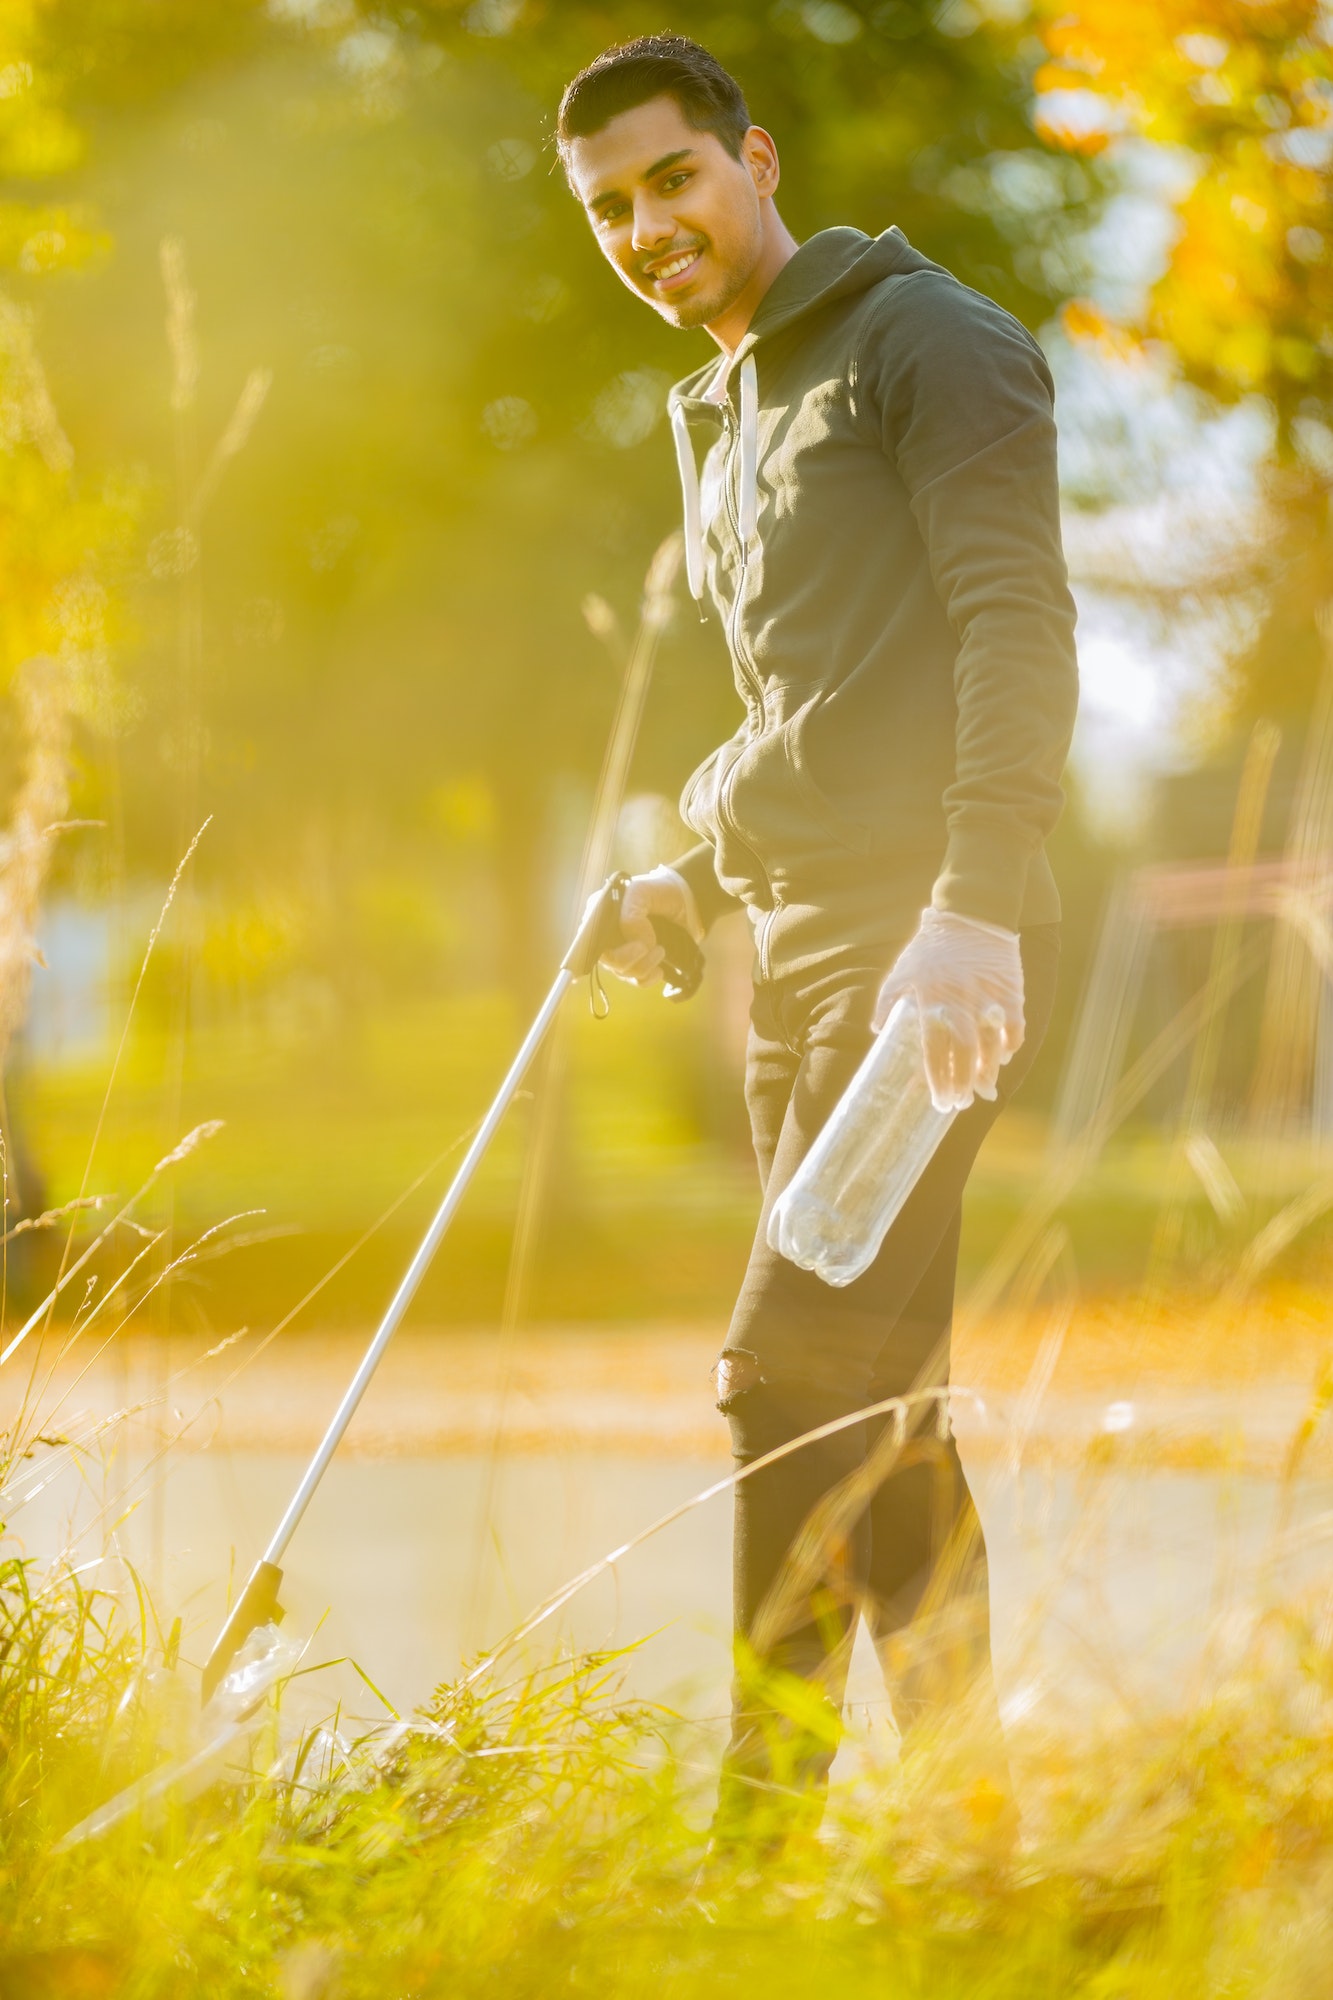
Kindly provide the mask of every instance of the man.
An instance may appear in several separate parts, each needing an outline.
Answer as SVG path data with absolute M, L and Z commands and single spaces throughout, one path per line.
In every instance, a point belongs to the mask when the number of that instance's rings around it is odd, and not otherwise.
M 676 328 L 705 327 L 722 353 L 673 389 L 669 409 L 683 485 L 688 582 L 721 619 L 745 717 L 688 782 L 680 808 L 701 844 L 630 885 L 612 971 L 650 981 L 660 961 L 650 919 L 665 916 L 701 937 L 720 912 L 742 903 L 755 933 L 756 971 L 746 1085 L 764 1209 L 716 1378 L 741 1468 L 809 1431 L 892 1396 L 945 1382 L 963 1186 L 984 1133 L 1029 1066 L 1050 1015 L 1058 955 L 1059 900 L 1042 845 L 1055 823 L 1076 701 L 1073 613 L 1060 542 L 1051 380 L 1039 347 L 1012 318 L 913 249 L 902 235 L 829 228 L 799 246 L 774 207 L 780 169 L 774 139 L 752 123 L 739 85 L 703 48 L 679 37 L 653 36 L 607 51 L 567 86 L 557 140 L 569 180 L 616 275 Z M 905 1730 L 937 1704 L 961 1656 L 978 1687 L 989 1688 L 985 1555 L 948 1426 L 918 1404 L 904 1444 L 872 1418 L 798 1449 L 737 1486 L 735 1524 L 736 1695 L 721 1807 L 724 1824 L 780 1782 L 819 1791 L 836 1743 L 836 1713 L 857 1613 L 868 1616 Z M 767 1217 L 899 996 L 916 996 L 932 1096 L 958 1116 L 868 1272 L 841 1290 L 782 1260 L 766 1243 Z M 828 1708 L 783 1696 L 784 1673 L 818 1686 Z

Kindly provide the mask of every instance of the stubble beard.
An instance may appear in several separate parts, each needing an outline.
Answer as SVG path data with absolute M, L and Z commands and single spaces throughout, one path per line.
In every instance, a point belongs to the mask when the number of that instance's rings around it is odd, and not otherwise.
M 740 275 L 732 274 L 729 282 L 714 289 L 710 295 L 702 295 L 681 301 L 678 306 L 667 300 L 653 300 L 660 313 L 677 330 L 692 330 L 709 325 L 725 315 L 740 296 L 749 280 L 749 272 Z
M 724 313 L 731 300 L 725 298 L 718 302 L 704 300 L 685 302 L 679 307 L 664 306 L 660 309 L 667 320 L 676 330 L 687 331 L 706 326 Z

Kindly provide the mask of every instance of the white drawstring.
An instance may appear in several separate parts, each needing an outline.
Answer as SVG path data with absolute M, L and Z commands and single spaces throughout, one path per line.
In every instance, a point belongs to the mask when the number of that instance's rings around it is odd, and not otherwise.
M 682 405 L 676 400 L 670 404 L 670 416 L 684 503 L 684 533 L 687 582 L 692 596 L 696 601 L 702 599 L 705 577 L 705 561 L 698 471 L 687 419 Z
M 758 486 L 758 392 L 756 363 L 752 352 L 745 356 L 741 369 L 740 390 L 740 469 L 739 524 L 743 558 L 747 555 L 757 530 Z
M 686 574 L 691 595 L 696 601 L 702 598 L 705 581 L 705 551 L 699 474 L 685 410 L 679 401 L 672 400 L 669 411 L 683 497 Z M 757 368 L 752 352 L 743 359 L 740 374 L 740 424 L 739 525 L 743 559 L 747 555 L 757 533 L 758 491 L 758 395 Z M 731 366 L 726 363 L 712 387 L 722 390 Z

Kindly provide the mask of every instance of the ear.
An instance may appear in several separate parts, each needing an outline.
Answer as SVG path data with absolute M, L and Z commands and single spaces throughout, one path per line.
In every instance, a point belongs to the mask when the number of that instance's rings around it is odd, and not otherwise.
M 768 132 L 757 126 L 751 126 L 742 142 L 741 160 L 749 172 L 758 194 L 762 197 L 770 197 L 776 192 L 780 179 L 780 166 L 776 144 Z

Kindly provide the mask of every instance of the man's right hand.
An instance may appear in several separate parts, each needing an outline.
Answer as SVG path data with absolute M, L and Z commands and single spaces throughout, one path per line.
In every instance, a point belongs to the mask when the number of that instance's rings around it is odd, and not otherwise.
M 665 955 L 653 932 L 653 917 L 672 922 L 702 944 L 704 934 L 694 897 L 685 879 L 670 867 L 660 866 L 644 874 L 631 877 L 624 891 L 620 908 L 620 920 L 623 943 L 602 955 L 600 963 L 616 976 L 636 984 L 649 985 L 657 975 Z

